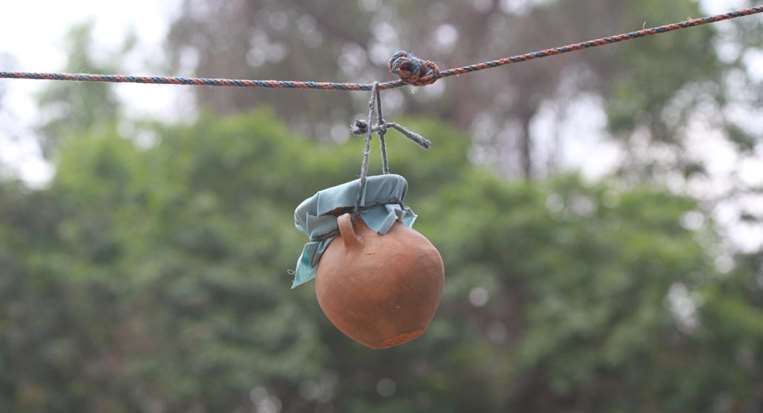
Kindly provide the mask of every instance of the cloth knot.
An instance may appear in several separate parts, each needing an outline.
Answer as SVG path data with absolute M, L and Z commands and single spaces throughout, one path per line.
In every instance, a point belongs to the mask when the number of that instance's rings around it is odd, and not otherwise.
M 411 53 L 402 50 L 395 53 L 391 58 L 389 62 L 389 67 L 390 71 L 398 76 L 405 83 L 416 86 L 423 86 L 433 84 L 440 76 L 440 71 L 437 64 L 429 60 L 421 59 Z

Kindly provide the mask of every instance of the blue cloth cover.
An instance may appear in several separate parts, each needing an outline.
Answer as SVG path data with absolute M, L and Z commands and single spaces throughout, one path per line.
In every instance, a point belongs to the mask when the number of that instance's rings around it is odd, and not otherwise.
M 295 209 L 295 227 L 309 236 L 309 242 L 305 245 L 297 263 L 292 288 L 299 286 L 312 280 L 322 255 L 332 241 L 338 234 L 337 217 L 330 212 L 340 209 L 352 210 L 356 202 L 360 185 L 358 179 L 344 184 L 322 190 L 304 201 Z M 401 175 L 387 174 L 367 177 L 364 201 L 361 205 L 360 215 L 367 226 L 381 235 L 386 234 L 398 220 L 408 227 L 413 226 L 416 216 L 410 209 L 403 206 L 403 202 L 407 189 L 407 181 Z

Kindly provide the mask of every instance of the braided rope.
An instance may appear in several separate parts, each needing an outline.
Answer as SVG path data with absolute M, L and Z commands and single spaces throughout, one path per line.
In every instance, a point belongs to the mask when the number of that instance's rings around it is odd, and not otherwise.
M 371 90 L 371 84 L 327 82 L 303 81 L 261 80 L 232 79 L 218 78 L 207 78 L 155 76 L 111 75 L 76 73 L 50 73 L 28 72 L 0 72 L 0 78 L 73 81 L 94 82 L 125 83 L 160 84 L 178 85 L 234 87 L 251 88 L 283 88 L 328 90 L 365 91 Z
M 538 59 L 645 37 L 738 18 L 756 14 L 763 13 L 763 6 L 756 6 L 709 17 L 690 19 L 679 23 L 669 24 L 562 46 L 440 71 L 436 64 L 428 60 L 420 59 L 410 53 L 403 51 L 394 54 L 389 64 L 390 70 L 399 76 L 399 80 L 378 83 L 378 90 L 397 88 L 407 85 L 421 86 L 433 83 L 438 79 Z M 110 75 L 74 73 L 52 73 L 0 71 L 0 78 L 97 82 L 158 84 L 207 86 L 245 87 L 250 88 L 280 88 L 351 91 L 372 91 L 374 83 L 261 80 L 152 76 Z
M 563 46 L 485 62 L 446 70 L 440 73 L 440 77 L 456 76 L 471 72 L 553 56 L 595 47 L 603 46 L 640 38 L 719 22 L 756 14 L 763 13 L 763 5 L 753 7 L 708 17 L 691 19 L 682 22 L 664 25 L 587 41 Z

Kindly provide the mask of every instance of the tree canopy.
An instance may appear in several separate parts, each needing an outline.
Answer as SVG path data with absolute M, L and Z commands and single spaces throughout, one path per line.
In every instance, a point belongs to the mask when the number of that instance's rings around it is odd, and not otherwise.
M 352 114 L 366 107 L 366 94 L 195 89 L 200 116 L 177 123 L 127 118 L 111 85 L 52 84 L 39 95 L 41 142 L 56 171 L 50 183 L 35 189 L 7 174 L 0 175 L 0 412 L 372 412 L 700 412 L 758 413 L 763 405 L 763 252 L 730 249 L 715 206 L 689 189 L 693 179 L 708 172 L 690 149 L 699 122 L 743 159 L 760 159 L 760 131 L 749 125 L 763 89 L 749 63 L 760 48 L 761 24 L 749 22 L 699 29 L 458 79 L 422 89 L 384 92 L 385 113 L 435 142 L 427 153 L 391 132 L 387 135 L 392 171 L 406 176 L 410 186 L 407 202 L 420 216 L 415 226 L 439 248 L 445 261 L 446 285 L 440 310 L 426 335 L 406 346 L 371 352 L 341 335 L 320 312 L 311 284 L 290 290 L 290 273 L 305 240 L 293 227 L 293 208 L 315 191 L 357 178 L 362 142 L 347 136 Z M 221 2 L 186 0 L 171 25 L 167 39 L 176 71 L 206 76 L 354 81 L 386 78 L 383 66 L 396 47 L 406 48 L 447 67 L 700 15 L 703 3 L 688 0 L 615 2 L 602 0 L 419 2 L 363 0 L 352 2 L 265 0 Z M 550 134 L 538 132 L 539 118 L 560 129 L 570 111 L 588 101 L 603 109 L 607 138 L 624 149 L 625 156 L 612 173 L 594 181 L 560 169 L 556 158 L 563 142 L 541 143 Z M 131 50 L 133 39 L 103 60 L 94 57 L 90 24 L 71 30 L 67 71 L 119 72 L 121 51 Z M 718 202 L 738 202 L 740 193 L 761 193 L 761 187 L 739 186 Z M 759 221 L 759 208 L 750 208 L 743 219 Z M 371 171 L 381 170 L 376 147 Z
M 713 225 L 689 229 L 684 223 L 687 214 L 697 214 L 697 202 L 650 186 L 623 187 L 615 182 L 587 183 L 574 175 L 539 183 L 507 182 L 467 161 L 469 139 L 456 129 L 431 121 L 411 120 L 406 123 L 437 141 L 426 157 L 407 143 L 392 141 L 392 167 L 410 180 L 410 203 L 421 216 L 417 227 L 443 251 L 447 277 L 444 301 L 428 334 L 408 346 L 383 352 L 367 351 L 340 334 L 322 317 L 310 285 L 290 291 L 288 273 L 304 240 L 292 227 L 292 210 L 306 195 L 355 176 L 360 142 L 330 147 L 293 134 L 267 110 L 225 119 L 206 117 L 188 126 L 153 125 L 156 143 L 144 149 L 126 137 L 103 129 L 68 140 L 59 151 L 56 176 L 48 189 L 30 190 L 6 180 L 0 200 L 1 281 L 0 404 L 13 411 L 167 411 L 367 411 L 653 411 L 733 411 L 732 406 L 749 409 L 760 403 L 761 305 L 756 276 L 762 257 L 751 257 L 729 274 L 713 270 Z

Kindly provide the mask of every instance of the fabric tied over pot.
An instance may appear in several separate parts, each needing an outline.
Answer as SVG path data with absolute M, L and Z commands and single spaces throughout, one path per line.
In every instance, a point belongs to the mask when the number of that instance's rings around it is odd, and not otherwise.
M 357 201 L 360 184 L 358 179 L 350 182 L 322 190 L 300 204 L 295 211 L 295 227 L 309 236 L 309 242 L 305 245 L 297 263 L 292 288 L 299 286 L 313 279 L 322 255 L 331 242 L 338 234 L 337 216 L 353 210 Z M 367 226 L 383 236 L 398 221 L 411 228 L 416 218 L 415 212 L 404 206 L 403 202 L 407 189 L 407 181 L 403 176 L 392 174 L 368 176 L 363 200 L 358 213 Z

